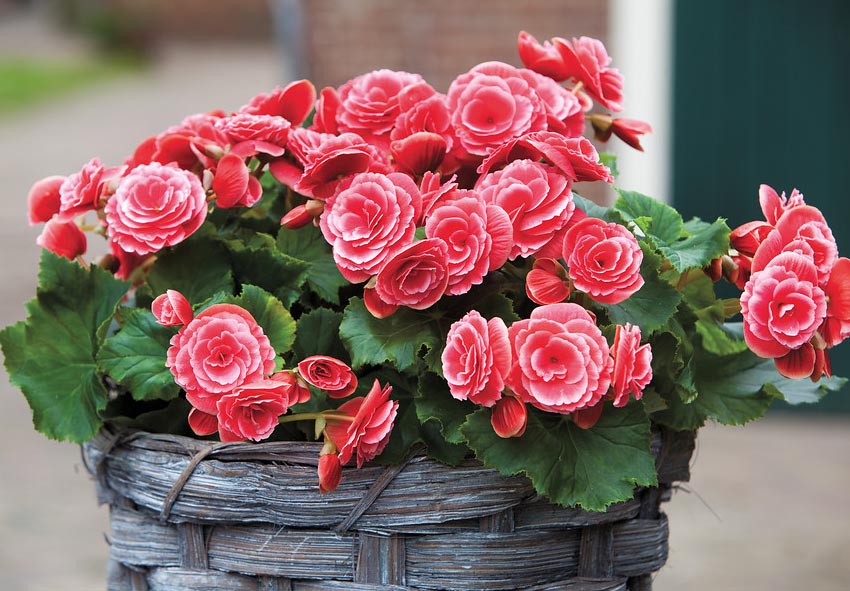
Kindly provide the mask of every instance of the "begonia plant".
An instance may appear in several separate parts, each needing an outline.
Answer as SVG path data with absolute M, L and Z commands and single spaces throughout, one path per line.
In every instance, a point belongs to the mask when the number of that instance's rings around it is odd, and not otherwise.
M 473 456 L 506 475 L 525 473 L 540 493 L 561 504 L 599 510 L 658 482 L 650 442 L 652 430 L 694 430 L 709 420 L 737 426 L 762 416 L 775 399 L 812 403 L 844 381 L 831 375 L 828 350 L 850 335 L 850 260 L 841 257 L 824 216 L 796 190 L 786 196 L 763 184 L 757 193 L 764 217 L 731 231 L 723 219 L 685 221 L 672 206 L 622 188 L 610 208 L 579 197 L 580 183 L 615 183 L 615 158 L 596 149 L 614 136 L 637 150 L 650 125 L 623 117 L 623 79 L 600 42 L 586 37 L 539 42 L 521 32 L 518 52 L 524 67 L 487 61 L 458 76 L 443 94 L 415 73 L 377 70 L 319 92 L 305 79 L 254 97 L 238 110 L 195 114 L 142 143 L 124 162 L 109 167 L 95 157 L 72 174 L 38 180 L 29 194 L 29 222 L 44 225 L 37 243 L 43 247 L 36 298 L 27 304 L 28 318 L 0 332 L 6 368 L 31 405 L 35 428 L 54 439 L 84 442 L 106 425 L 228 441 L 319 440 L 317 488 L 332 495 L 348 464 L 401 462 L 416 445 L 438 460 L 453 465 Z M 109 255 L 87 259 L 88 233 L 107 240 Z M 714 284 L 722 279 L 742 290 L 741 297 L 718 298 Z

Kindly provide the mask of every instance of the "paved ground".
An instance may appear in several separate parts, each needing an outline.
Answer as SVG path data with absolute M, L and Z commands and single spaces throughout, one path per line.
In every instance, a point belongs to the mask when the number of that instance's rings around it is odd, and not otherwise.
M 690 493 L 679 492 L 667 509 L 672 529 L 672 549 L 669 564 L 656 579 L 656 590 L 789 590 L 842 591 L 850 587 L 850 503 L 846 501 L 850 483 L 850 421 L 776 417 L 741 429 L 708 427 L 701 436 Z M 139 140 L 166 127 L 191 112 L 216 108 L 235 108 L 255 93 L 270 88 L 284 77 L 274 52 L 270 47 L 169 48 L 150 71 L 109 82 L 9 119 L 0 119 L 0 272 L 0 322 L 4 325 L 23 317 L 23 302 L 34 294 L 37 249 L 33 243 L 38 232 L 26 225 L 25 197 L 31 182 L 46 175 L 72 173 L 95 154 L 110 163 L 119 163 Z M 0 589 L 12 591 L 93 591 L 104 587 L 106 513 L 95 506 L 93 487 L 80 463 L 77 447 L 48 441 L 30 429 L 29 412 L 19 392 L 8 386 L 4 375 L 0 375 Z M 46 52 L 39 27 L 28 28 L 0 21 L 0 51 L 28 46 Z M 52 49 L 67 52 L 84 50 L 75 43 L 57 44 Z

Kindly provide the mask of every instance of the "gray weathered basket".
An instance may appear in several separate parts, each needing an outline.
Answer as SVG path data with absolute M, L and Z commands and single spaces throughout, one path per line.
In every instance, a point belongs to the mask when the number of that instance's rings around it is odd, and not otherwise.
M 598 513 L 554 506 L 537 496 L 525 477 L 506 478 L 472 460 L 452 469 L 419 455 L 402 466 L 345 469 L 341 486 L 331 494 L 318 493 L 316 470 L 320 444 L 280 442 L 253 444 L 215 444 L 177 436 L 105 431 L 84 446 L 84 458 L 97 480 L 99 499 L 111 505 L 109 591 L 208 591 L 453 590 L 600 591 L 651 589 L 650 575 L 666 562 L 668 533 L 666 517 L 658 511 L 660 502 L 669 498 L 671 482 L 688 480 L 695 434 L 664 432 L 653 437 L 661 487 L 637 490 L 635 498 Z

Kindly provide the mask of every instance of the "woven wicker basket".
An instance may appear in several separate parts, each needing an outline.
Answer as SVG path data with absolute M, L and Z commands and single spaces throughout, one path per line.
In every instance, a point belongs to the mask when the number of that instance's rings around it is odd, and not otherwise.
M 104 431 L 82 449 L 88 468 L 97 477 L 99 501 L 111 504 L 109 589 L 140 591 L 288 590 L 301 591 L 360 590 L 449 590 L 602 591 L 651 589 L 651 574 L 665 564 L 669 529 L 658 504 L 669 497 L 671 482 L 688 480 L 694 433 L 656 433 L 653 443 L 661 487 L 636 491 L 635 498 L 598 513 L 554 506 L 537 496 L 525 477 L 506 478 L 472 460 L 452 469 L 417 454 L 401 467 L 367 466 L 360 470 L 346 469 L 339 489 L 325 496 L 318 492 L 316 470 L 319 445 L 307 443 L 215 444 L 176 436 Z

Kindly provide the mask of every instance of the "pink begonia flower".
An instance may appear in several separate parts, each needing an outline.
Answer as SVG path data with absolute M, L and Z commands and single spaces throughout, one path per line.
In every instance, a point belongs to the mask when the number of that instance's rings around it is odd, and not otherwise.
M 760 244 L 753 258 L 752 267 L 753 273 L 763 270 L 768 265 L 783 251 L 793 250 L 811 257 L 818 272 L 818 284 L 822 286 L 827 283 L 831 271 L 838 258 L 838 248 L 832 233 L 823 215 L 817 208 L 806 205 L 800 205 L 787 210 L 780 216 L 775 228 Z
M 289 387 L 287 382 L 277 380 L 273 377 L 241 384 L 232 391 L 223 395 L 216 401 L 219 435 L 222 442 L 242 441 L 247 440 L 260 441 L 269 437 L 277 426 L 279 417 L 287 412 L 289 404 L 288 391 Z
M 569 302 L 542 306 L 533 310 L 529 318 L 513 323 L 509 329 L 512 353 L 512 365 L 507 384 L 522 400 L 542 410 L 559 413 L 568 413 L 597 404 L 609 388 L 613 364 L 607 342 L 591 316 L 583 307 Z
M 586 137 L 579 137 L 577 138 L 567 138 L 564 140 L 566 147 L 566 152 L 575 173 L 575 180 L 579 182 L 588 181 L 601 181 L 609 183 L 614 181 L 609 168 L 600 162 L 598 153 L 592 143 Z
M 215 121 L 215 127 L 224 133 L 232 144 L 253 140 L 268 142 L 276 146 L 285 147 L 291 126 L 288 120 L 280 116 L 265 115 L 242 113 L 238 113 L 230 116 L 221 118 Z
M 101 182 L 106 169 L 98 158 L 94 158 L 84 165 L 80 172 L 75 173 L 66 178 L 59 188 L 60 200 L 59 214 L 63 221 L 69 221 L 76 216 L 95 209 L 101 194 Z
M 459 320 L 452 324 L 448 332 L 446 346 L 441 356 L 442 370 L 449 387 L 451 395 L 457 400 L 467 400 L 486 407 L 492 407 L 501 397 L 511 365 L 511 351 L 507 327 L 500 318 L 485 320 L 477 311 L 472 310 Z
M 768 185 L 762 184 L 759 188 L 759 203 L 764 216 L 767 223 L 774 227 L 786 211 L 800 206 L 805 205 L 803 194 L 796 189 L 793 190 L 790 196 L 786 197 L 784 191 L 780 197 L 774 189 Z
M 614 407 L 623 407 L 629 400 L 629 395 L 633 394 L 635 399 L 639 400 L 643 394 L 643 390 L 651 381 L 653 376 L 651 365 L 652 355 L 650 343 L 640 345 L 641 337 L 640 327 L 628 323 L 624 326 L 617 324 L 612 352 L 614 359 L 614 364 L 611 384 L 614 396 Z
M 183 170 L 192 170 L 199 162 L 206 167 L 212 164 L 209 152 L 222 152 L 228 143 L 227 135 L 215 127 L 216 121 L 226 115 L 221 110 L 207 113 L 200 113 L 188 116 L 180 124 L 171 127 L 153 138 L 150 138 L 141 144 L 131 158 L 125 163 L 131 169 L 143 164 L 148 164 L 156 162 L 163 164 L 174 164 Z
M 190 323 L 194 316 L 191 305 L 182 293 L 170 289 L 153 300 L 151 310 L 158 323 L 163 326 L 181 326 Z
M 36 240 L 37 245 L 65 258 L 72 260 L 85 253 L 87 249 L 87 240 L 85 235 L 74 221 L 62 221 L 56 217 L 47 221 L 41 233 Z
M 334 413 L 353 417 L 353 421 L 335 421 L 329 418 L 326 432 L 338 449 L 340 462 L 343 466 L 348 463 L 355 454 L 357 467 L 361 468 L 364 463 L 373 459 L 382 452 L 387 445 L 397 412 L 399 403 L 389 399 L 392 389 L 390 385 L 381 387 L 377 379 L 366 397 L 356 397 L 342 404 Z
M 343 132 L 354 132 L 368 140 L 373 136 L 389 135 L 401 111 L 399 103 L 399 95 L 408 86 L 425 82 L 420 75 L 383 69 L 359 76 L 343 84 L 339 89 L 340 105 L 336 115 L 339 130 Z
M 577 96 L 556 82 L 549 78 L 528 70 L 520 70 L 520 74 L 534 89 L 542 101 L 547 113 L 547 130 L 559 133 L 567 137 L 578 137 L 583 134 L 585 122 L 583 105 Z
M 49 221 L 55 214 L 59 213 L 60 205 L 60 194 L 59 190 L 66 178 L 62 176 L 51 176 L 40 180 L 33 184 L 28 195 L 28 216 L 29 224 L 32 225 Z
M 812 338 L 826 316 L 827 306 L 824 291 L 818 286 L 817 271 L 814 264 L 810 258 L 795 252 L 782 252 L 763 269 L 752 274 L 741 296 L 741 304 L 744 323 L 744 338 L 751 350 L 760 357 L 769 358 L 781 357 L 790 351 L 801 347 Z
M 518 39 L 518 50 L 520 59 L 526 67 L 557 82 L 562 82 L 568 79 L 572 73 L 566 67 L 560 51 L 549 41 L 544 41 L 542 45 L 531 35 L 524 31 L 520 31 Z
M 840 257 L 831 271 L 829 280 L 823 291 L 827 299 L 827 306 L 826 317 L 820 331 L 828 347 L 832 347 L 840 343 L 850 335 L 850 259 Z
M 177 245 L 195 232 L 204 222 L 207 212 L 206 195 L 198 177 L 191 173 L 175 167 L 162 165 L 157 162 L 135 168 L 122 180 L 116 192 L 108 201 L 105 208 L 107 225 L 110 238 L 126 251 L 141 254 L 153 253 L 165 247 Z
M 229 153 L 221 158 L 216 166 L 212 183 L 212 188 L 216 195 L 216 206 L 220 208 L 229 208 L 238 206 L 251 207 L 262 197 L 262 187 L 259 181 L 250 171 L 243 158 L 233 153 Z
M 553 258 L 539 258 L 534 261 L 533 267 L 527 274 L 525 279 L 527 296 L 534 302 L 541 305 L 560 303 L 568 299 L 571 289 L 566 269 Z
M 318 465 L 318 476 L 320 493 L 328 493 L 334 491 L 340 484 L 342 474 L 341 465 L 338 454 L 334 453 L 320 455 Z
M 402 90 L 398 97 L 400 112 L 390 135 L 391 141 L 401 140 L 417 133 L 426 132 L 438 135 L 445 141 L 445 151 L 451 151 L 456 147 L 457 141 L 451 123 L 451 114 L 448 109 L 447 96 L 437 92 L 425 82 L 408 86 Z
M 509 216 L 501 207 L 486 204 L 470 190 L 469 196 L 447 202 L 436 207 L 426 223 L 426 237 L 442 239 L 448 246 L 448 262 L 449 279 L 446 291 L 447 295 L 457 295 L 465 293 L 474 285 L 482 283 L 484 277 L 489 271 L 501 267 L 506 261 L 512 245 L 512 228 Z M 494 261 L 494 244 L 498 255 Z
M 545 130 L 547 126 L 547 108 L 531 84 L 512 66 L 499 62 L 485 62 L 455 79 L 448 90 L 448 107 L 451 114 L 454 131 L 464 149 L 474 156 L 486 156 L 493 149 L 510 140 L 531 132 Z
M 244 384 L 262 380 L 264 376 L 273 373 L 275 355 L 268 338 L 250 313 L 238 306 L 230 304 L 215 304 L 201 312 L 171 339 L 171 345 L 167 352 L 166 366 L 170 369 L 176 381 L 186 392 L 188 401 L 202 412 L 217 414 L 216 403 L 221 396 Z
M 310 81 L 302 79 L 289 84 L 284 88 L 277 87 L 269 93 L 261 93 L 252 98 L 249 103 L 239 109 L 239 113 L 258 115 L 279 116 L 290 122 L 292 126 L 300 126 L 310 113 L 316 100 L 316 89 Z
M 308 383 L 325 392 L 332 398 L 344 398 L 352 394 L 356 389 L 358 382 L 357 377 L 349 366 L 336 358 L 322 355 L 315 355 L 306 358 L 298 363 L 298 370 L 301 377 Z
M 528 415 L 525 403 L 521 400 L 513 396 L 505 396 L 496 402 L 491 415 L 491 425 L 498 436 L 504 438 L 521 437 L 524 433 L 526 429 Z
M 588 217 L 571 227 L 566 233 L 563 248 L 563 258 L 567 263 L 570 275 L 576 288 L 586 293 L 597 302 L 605 304 L 618 304 L 643 287 L 644 281 L 640 274 L 640 268 L 643 258 L 643 254 L 635 237 L 627 228 L 615 223 L 608 223 L 597 218 Z
M 561 38 L 554 38 L 553 43 L 560 52 L 566 69 L 570 77 L 575 79 L 584 85 L 583 89 L 595 100 L 608 109 L 615 112 L 621 111 L 623 107 L 623 77 L 617 69 L 610 67 L 611 59 L 601 41 L 587 37 L 573 38 L 572 42 Z
M 481 178 L 476 188 L 486 203 L 498 206 L 506 211 L 512 222 L 514 244 L 510 254 L 511 261 L 519 256 L 533 255 L 550 240 L 551 236 L 556 233 L 567 223 L 575 207 L 572 197 L 570 180 L 553 167 L 529 160 L 515 160 L 501 170 L 489 174 Z
M 413 243 L 389 257 L 376 276 L 375 293 L 385 304 L 404 306 L 419 310 L 426 309 L 438 301 L 445 292 L 449 281 L 448 258 L 448 247 L 444 241 L 438 238 L 427 238 Z
M 408 176 L 398 173 L 386 175 L 374 173 L 364 173 L 354 176 L 348 187 L 327 200 L 324 210 L 320 218 L 320 227 L 325 238 L 332 247 L 334 259 L 342 275 L 353 283 L 365 281 L 377 273 L 388 259 L 410 244 L 415 233 L 415 222 L 421 209 L 421 198 L 418 188 Z

